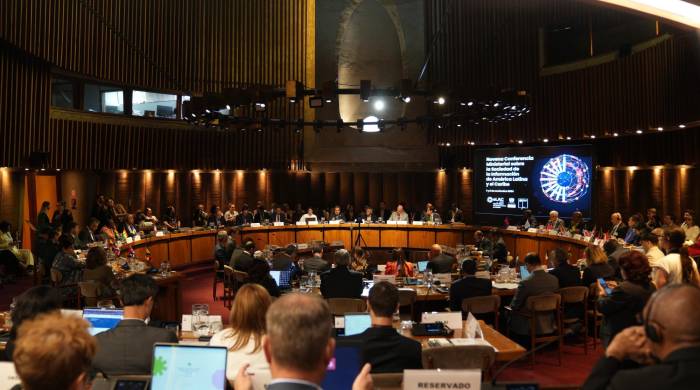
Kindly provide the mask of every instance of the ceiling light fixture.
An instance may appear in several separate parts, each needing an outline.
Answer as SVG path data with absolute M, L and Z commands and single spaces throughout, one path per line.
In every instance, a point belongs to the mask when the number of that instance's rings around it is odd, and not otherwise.
M 695 28 L 700 28 L 700 6 L 681 0 L 599 0 L 599 1 L 631 9 L 677 22 Z

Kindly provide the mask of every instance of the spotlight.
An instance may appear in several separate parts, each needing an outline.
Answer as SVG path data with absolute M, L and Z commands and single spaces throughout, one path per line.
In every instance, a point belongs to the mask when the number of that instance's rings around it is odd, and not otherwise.
M 360 97 L 363 102 L 368 102 L 371 95 L 371 80 L 360 80 Z
M 286 96 L 292 104 L 298 101 L 303 99 L 304 90 L 303 86 L 299 81 L 293 80 L 288 80 L 286 83 L 286 87 L 285 92 Z
M 636 129 L 636 134 L 641 134 L 644 132 L 640 129 L 638 129 L 637 131 Z
M 469 101 L 467 104 L 467 106 L 471 107 L 472 105 L 473 107 L 474 103 L 473 101 Z
M 572 139 L 569 135 L 568 137 L 567 135 L 566 140 L 571 140 Z
M 548 138 L 544 138 L 543 141 L 544 143 L 548 143 L 549 141 L 549 139 Z
M 400 93 L 399 98 L 405 103 L 409 103 L 411 100 L 411 95 L 413 92 L 413 85 L 411 80 L 409 79 L 402 79 L 400 83 Z
M 516 141 L 519 143 L 517 144 L 523 144 L 523 141 L 521 140 Z
M 375 110 L 378 111 L 382 111 L 385 107 L 385 103 L 383 100 L 379 99 L 380 100 L 376 100 L 373 105 Z
M 679 125 L 678 127 L 682 129 L 686 128 L 687 127 L 683 124 Z
M 596 135 L 591 135 L 590 138 L 592 139 L 596 139 Z
M 231 106 L 227 104 L 226 107 L 226 109 L 230 111 L 231 110 Z
M 369 116 L 365 118 L 363 119 L 365 120 L 358 120 L 358 127 L 360 127 L 362 132 L 371 132 L 369 133 L 379 132 L 380 130 L 377 124 L 378 120 L 379 119 L 375 116 Z M 373 123 L 371 124 L 364 124 L 366 123 Z
M 662 131 L 665 129 L 663 127 L 659 127 L 658 126 L 657 131 Z
M 450 147 L 451 145 L 452 144 L 448 142 L 444 145 L 447 147 Z
M 324 103 L 323 99 L 321 97 L 315 96 L 309 99 L 309 104 L 310 108 L 319 108 L 323 107 Z
M 444 97 L 441 96 L 437 98 L 436 103 L 439 105 L 444 105 L 446 101 Z

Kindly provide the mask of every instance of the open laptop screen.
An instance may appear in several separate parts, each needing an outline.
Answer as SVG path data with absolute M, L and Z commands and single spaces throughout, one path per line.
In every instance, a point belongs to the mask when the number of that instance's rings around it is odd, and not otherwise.
M 418 261 L 417 266 L 418 264 L 418 271 L 421 273 L 425 272 L 428 264 L 428 261 L 426 260 L 422 260 L 424 261 Z
M 521 280 L 525 280 L 526 279 L 530 276 L 530 272 L 528 270 L 526 266 L 522 265 L 521 267 L 520 265 L 520 270 Z
M 109 330 L 117 326 L 117 324 L 123 319 L 123 310 L 119 309 L 101 309 L 97 308 L 91 309 L 87 308 L 83 310 L 82 317 L 91 324 L 90 330 L 90 334 L 94 336 L 99 333 Z
M 346 314 L 344 317 L 344 336 L 350 336 L 362 333 L 371 326 L 371 319 L 369 314 L 359 313 L 355 314 Z
M 224 390 L 226 381 L 226 369 L 227 349 L 223 347 L 169 344 L 156 344 L 154 348 L 152 369 L 151 390 L 190 389 L 201 389 Z

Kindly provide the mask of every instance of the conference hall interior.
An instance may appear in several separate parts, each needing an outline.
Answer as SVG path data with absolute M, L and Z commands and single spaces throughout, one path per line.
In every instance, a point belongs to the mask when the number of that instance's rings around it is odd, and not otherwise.
M 188 389 L 283 390 L 458 389 L 511 390 L 696 389 L 700 380 L 700 40 L 700 0 L 5 0 L 0 3 L 0 390 L 155 390 Z

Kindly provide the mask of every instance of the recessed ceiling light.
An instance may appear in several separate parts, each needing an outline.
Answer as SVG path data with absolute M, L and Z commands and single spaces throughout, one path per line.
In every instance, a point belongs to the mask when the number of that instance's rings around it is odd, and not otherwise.
M 620 135 L 616 132 L 614 133 L 613 134 L 614 137 L 618 137 Z
M 657 131 L 662 131 L 665 129 L 662 127 L 657 127 Z
M 683 129 L 687 127 L 683 124 L 682 124 L 678 126 L 680 127 L 679 128 Z
M 641 134 L 644 132 L 640 129 L 638 129 L 637 131 L 636 129 L 636 134 Z
M 548 138 L 544 138 L 543 141 L 545 143 L 549 142 Z

